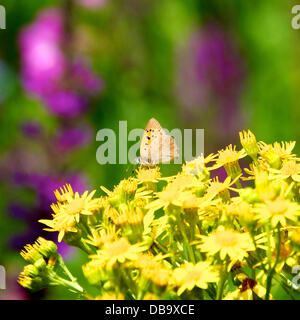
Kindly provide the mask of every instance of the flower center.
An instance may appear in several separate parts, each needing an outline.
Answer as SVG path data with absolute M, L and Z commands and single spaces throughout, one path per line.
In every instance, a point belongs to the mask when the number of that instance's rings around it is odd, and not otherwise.
M 268 208 L 270 212 L 273 216 L 276 215 L 284 215 L 287 209 L 287 204 L 285 202 L 281 201 L 276 201 L 268 204 Z
M 185 282 L 189 282 L 198 281 L 201 275 L 201 272 L 198 270 L 193 269 L 188 272 L 187 273 L 185 277 Z
M 237 235 L 230 231 L 223 231 L 221 232 L 217 232 L 216 235 L 216 240 L 218 244 L 222 247 L 228 247 L 235 246 L 238 242 L 238 240 Z
M 121 239 L 121 240 L 115 242 L 111 244 L 107 247 L 107 250 L 110 256 L 118 256 L 125 253 L 129 248 L 129 244 L 125 239 Z
M 84 208 L 84 200 L 82 199 L 74 199 L 68 206 L 68 210 L 67 210 L 69 214 L 74 215 L 79 214 Z

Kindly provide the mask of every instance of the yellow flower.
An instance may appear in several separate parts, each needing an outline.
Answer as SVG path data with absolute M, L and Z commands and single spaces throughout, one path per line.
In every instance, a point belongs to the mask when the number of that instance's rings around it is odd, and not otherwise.
M 144 215 L 142 209 L 139 207 L 134 208 L 132 205 L 123 203 L 120 205 L 118 210 L 114 208 L 109 208 L 106 214 L 112 220 L 115 225 L 121 226 L 126 224 L 133 225 L 140 225 L 143 223 Z
M 242 282 L 238 289 L 232 292 L 230 292 L 222 299 L 225 300 L 250 300 L 265 299 L 266 289 L 256 281 L 253 279 L 248 278 L 246 275 L 242 274 L 239 278 Z M 270 299 L 272 299 L 272 296 L 270 296 Z
M 193 187 L 198 185 L 198 183 L 197 178 L 193 175 L 189 175 L 182 173 L 180 173 L 176 175 L 174 180 L 173 181 L 169 183 L 168 187 L 171 188 L 181 190 L 189 189 Z
M 243 131 L 239 132 L 240 140 L 243 147 L 246 152 L 252 159 L 256 159 L 258 151 L 258 148 L 256 139 L 253 133 L 249 130 L 248 131 Z
M 163 256 L 159 255 L 155 257 L 151 255 L 148 255 L 144 254 L 139 256 L 137 260 L 134 263 L 135 267 L 140 269 L 141 271 L 142 276 L 147 279 L 154 283 L 156 285 L 161 287 L 166 286 L 167 286 L 169 281 L 170 275 L 170 270 L 165 267 L 162 263 Z
M 43 258 L 41 254 L 37 249 L 35 246 L 28 244 L 26 246 L 25 244 L 24 251 L 23 249 L 20 253 L 24 260 L 25 260 L 30 263 L 34 263 L 38 260 L 42 258 Z
M 122 204 L 119 209 L 122 213 L 122 214 L 126 216 L 126 220 L 129 225 L 139 225 L 143 223 L 144 215 L 142 209 L 139 207 L 133 208 L 130 204 L 128 205 Z
M 62 202 L 62 203 L 70 201 L 74 197 L 74 193 L 72 188 L 70 184 L 69 184 L 64 185 L 62 189 L 61 187 L 59 191 L 58 189 L 54 191 L 55 196 L 58 201 L 58 202 Z
M 22 286 L 27 289 L 29 289 L 33 292 L 43 289 L 48 283 L 46 282 L 40 277 L 39 276 L 33 277 L 30 276 L 25 274 L 23 270 L 19 276 L 18 281 L 18 283 Z
M 191 192 L 184 192 L 181 194 L 182 204 L 182 208 L 185 213 L 191 216 L 192 215 L 193 215 L 197 216 L 199 207 L 201 203 L 201 202 L 200 198 L 198 198 Z
M 106 243 L 115 241 L 118 237 L 120 230 L 116 231 L 116 229 L 115 225 L 109 225 L 106 227 L 101 227 L 100 229 L 92 231 L 92 235 L 88 235 L 88 239 L 84 239 L 84 241 L 94 246 L 99 248 L 101 247 Z
M 48 258 L 52 256 L 57 256 L 57 248 L 56 244 L 52 241 L 47 240 L 42 237 L 39 237 L 33 245 L 34 248 L 41 253 L 44 257 Z
M 270 168 L 269 171 L 275 174 L 273 178 L 278 178 L 285 179 L 290 178 L 294 181 L 296 182 L 300 182 L 300 164 L 298 163 L 294 160 L 288 160 L 283 163 L 281 169 L 278 170 Z
M 219 277 L 218 278 L 218 274 L 210 264 L 211 263 L 207 262 L 199 262 L 194 265 L 190 263 L 183 264 L 178 268 L 174 269 L 173 273 L 172 282 L 174 286 L 178 288 L 177 293 L 179 296 L 186 290 L 192 290 L 195 286 L 203 289 L 207 289 L 208 283 L 213 282 L 217 282 Z
M 231 177 L 227 177 L 224 182 L 220 182 L 218 177 L 214 178 L 210 183 L 206 191 L 207 192 L 207 196 L 211 198 L 220 197 L 225 202 L 229 201 L 230 197 L 229 189 L 230 190 L 236 190 L 231 188 L 230 187 L 238 180 L 239 176 L 232 181 L 231 182 Z
M 299 215 L 300 207 L 297 203 L 287 200 L 282 197 L 279 197 L 272 201 L 267 200 L 265 204 L 257 204 L 254 210 L 257 214 L 256 219 L 263 223 L 268 221 L 270 219 L 272 227 L 276 227 L 279 222 L 283 226 L 287 225 L 288 221 L 296 221 Z
M 55 231 L 59 232 L 58 238 L 58 242 L 61 242 L 67 232 L 72 232 L 74 233 L 78 231 L 76 225 L 74 217 L 67 217 L 69 216 L 62 214 L 64 215 L 58 215 L 54 216 L 53 220 L 49 220 L 43 219 L 39 220 L 39 222 L 44 224 L 50 228 L 44 228 L 44 230 L 52 232 L 56 232 Z
M 142 167 L 138 169 L 140 170 L 136 170 L 137 175 L 137 179 L 139 183 L 146 183 L 144 184 L 152 183 L 156 183 L 158 182 L 160 177 L 161 177 L 160 168 L 157 166 L 153 168 L 144 168 Z
M 164 211 L 169 205 L 180 206 L 181 202 L 177 199 L 180 197 L 180 190 L 176 187 L 178 186 L 172 186 L 172 183 L 169 187 L 169 184 L 163 191 L 156 193 L 157 199 L 153 201 L 146 206 L 146 209 L 150 209 L 157 210 L 164 207 Z
M 138 188 L 138 184 L 137 180 L 131 177 L 130 178 L 122 180 L 119 185 L 119 188 L 121 197 L 124 197 L 124 201 L 131 200 L 133 199 L 136 193 Z
M 70 200 L 67 204 L 61 204 L 63 205 L 58 204 L 57 206 L 53 205 L 52 206 L 54 212 L 58 215 L 65 215 L 69 217 L 71 218 L 69 219 L 75 218 L 76 222 L 79 222 L 80 218 L 80 215 L 91 215 L 96 211 L 97 211 L 99 207 L 98 204 L 99 200 L 97 199 L 92 199 L 92 198 L 96 191 L 95 190 L 90 193 L 89 195 L 87 190 L 80 196 L 78 192 L 75 193 L 74 199 Z
M 58 238 L 60 243 L 63 238 L 65 233 L 68 232 L 77 232 L 76 223 L 80 221 L 80 215 L 91 215 L 98 210 L 99 206 L 98 204 L 99 200 L 97 199 L 92 199 L 95 191 L 91 192 L 89 195 L 87 190 L 80 196 L 78 192 L 76 192 L 73 199 L 69 199 L 67 203 L 52 204 L 51 207 L 54 213 L 52 220 L 43 219 L 38 222 L 45 224 L 52 229 L 44 229 L 50 231 L 59 231 L 59 235 Z
M 216 155 L 212 154 L 208 155 L 205 159 L 202 153 L 201 155 L 193 160 L 189 161 L 186 162 L 182 167 L 182 173 L 188 175 L 196 175 L 201 179 L 199 180 L 205 179 L 209 177 L 209 171 L 215 169 L 212 167 L 206 167 L 205 165 L 215 160 Z
M 270 166 L 277 169 L 280 168 L 281 164 L 281 159 L 279 154 L 274 150 L 272 145 L 269 145 L 262 141 L 260 141 L 259 143 L 258 141 L 259 153 L 263 159 L 265 159 Z
M 199 247 L 202 252 L 206 252 L 210 255 L 214 255 L 219 252 L 221 260 L 223 260 L 228 256 L 232 260 L 232 264 L 237 261 L 241 261 L 248 256 L 248 251 L 252 251 L 255 250 L 254 246 L 250 237 L 248 233 L 240 233 L 234 230 L 229 229 L 225 229 L 223 226 L 219 226 L 215 232 L 208 236 L 201 236 L 203 243 Z
M 273 144 L 268 145 L 261 141 L 258 144 L 259 148 L 259 152 L 262 157 L 266 159 L 271 166 L 273 168 L 278 169 L 280 168 L 281 160 L 295 160 L 296 158 L 295 154 L 292 154 L 292 150 L 294 149 L 296 143 L 295 141 L 287 142 L 281 142 L 281 144 L 277 142 L 276 142 L 272 145 Z
M 92 260 L 97 261 L 102 264 L 103 263 L 108 268 L 112 268 L 118 263 L 124 263 L 125 261 L 136 260 L 138 257 L 140 252 L 144 251 L 148 248 L 142 243 L 140 243 L 133 245 L 131 245 L 126 238 L 122 238 L 114 242 L 105 243 L 102 250 L 98 250 L 96 255 L 91 256 Z
M 295 146 L 296 142 L 297 141 L 291 141 L 289 142 L 281 142 L 281 144 L 277 142 L 276 141 L 273 145 L 273 150 L 279 155 L 282 160 L 285 159 L 295 159 L 295 154 L 292 154 L 292 152 Z
M 292 240 L 292 243 L 299 247 L 300 245 L 300 227 L 295 227 L 291 232 L 290 236 L 291 242 Z
M 246 157 L 247 155 L 244 149 L 243 149 L 239 151 L 236 150 L 236 146 L 232 146 L 231 144 L 224 149 L 220 151 L 218 151 L 218 157 L 216 160 L 216 164 L 215 168 L 217 168 L 223 166 L 225 169 L 228 175 L 229 176 L 233 179 L 240 175 L 241 173 L 241 169 L 238 161 L 242 158 Z

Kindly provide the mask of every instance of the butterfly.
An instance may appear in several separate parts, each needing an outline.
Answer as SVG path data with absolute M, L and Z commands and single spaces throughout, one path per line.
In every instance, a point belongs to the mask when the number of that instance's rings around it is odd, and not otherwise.
M 140 150 L 140 155 L 137 159 L 137 162 L 141 165 L 150 166 L 154 166 L 160 163 L 168 163 L 172 160 L 178 157 L 178 149 L 174 140 L 171 136 L 167 135 L 157 120 L 152 117 L 148 122 L 145 129 L 144 134 L 141 141 Z

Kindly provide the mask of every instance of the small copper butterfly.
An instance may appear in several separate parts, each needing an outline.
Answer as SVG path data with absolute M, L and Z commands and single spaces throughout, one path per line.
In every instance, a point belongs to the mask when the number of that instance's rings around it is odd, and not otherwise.
M 146 166 L 154 166 L 160 163 L 168 163 L 172 160 L 178 157 L 178 149 L 174 140 L 171 136 L 167 135 L 157 120 L 152 117 L 148 122 L 145 129 L 144 134 L 141 141 L 140 150 L 140 155 L 136 162 Z

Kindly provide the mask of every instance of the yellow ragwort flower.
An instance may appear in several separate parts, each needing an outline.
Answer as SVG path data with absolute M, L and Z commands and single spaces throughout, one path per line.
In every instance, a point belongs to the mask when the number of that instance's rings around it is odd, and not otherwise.
M 102 264 L 109 268 L 115 267 L 117 263 L 124 263 L 125 261 L 129 261 L 138 259 L 139 255 L 138 254 L 146 250 L 147 248 L 143 243 L 139 243 L 131 245 L 126 238 L 122 238 L 114 242 L 105 243 L 102 250 L 98 250 L 96 255 L 92 255 L 91 258 L 92 260 L 97 261 Z
M 150 183 L 156 183 L 158 182 L 160 177 L 161 177 L 160 169 L 157 165 L 156 167 L 150 168 L 144 168 L 142 167 L 137 170 L 136 169 L 137 178 L 138 182 L 147 184 Z
M 29 244 L 28 243 L 20 253 L 24 260 L 30 263 L 34 263 L 38 260 L 42 258 L 43 258 L 41 253 L 37 250 L 36 246 L 34 246 Z
M 153 201 L 146 206 L 146 209 L 150 209 L 157 210 L 164 207 L 164 211 L 169 205 L 180 206 L 181 204 L 182 203 L 178 200 L 180 195 L 180 190 L 176 187 L 178 186 L 172 186 L 172 183 L 169 187 L 169 185 L 160 192 L 156 193 L 157 199 Z
M 59 232 L 58 237 L 58 242 L 61 242 L 67 232 L 72 232 L 74 233 L 78 231 L 76 225 L 76 223 L 74 217 L 68 217 L 67 215 L 61 214 L 63 215 L 55 215 L 52 220 L 41 219 L 39 222 L 45 224 L 45 225 L 50 228 L 44 228 L 44 230 L 52 232 Z
M 209 178 L 209 171 L 213 170 L 215 168 L 211 167 L 207 167 L 206 164 L 207 164 L 214 161 L 217 156 L 218 155 L 211 154 L 204 158 L 204 157 L 203 153 L 201 155 L 193 160 L 189 161 L 182 165 L 182 173 L 188 175 L 194 175 L 199 176 L 200 180 Z
M 229 229 L 225 229 L 223 226 L 219 226 L 211 235 L 207 236 L 201 236 L 202 244 L 198 246 L 202 252 L 206 252 L 210 255 L 214 255 L 219 252 L 221 260 L 223 260 L 228 256 L 232 261 L 232 263 L 237 261 L 241 261 L 248 256 L 248 251 L 253 251 L 255 249 L 250 236 L 248 233 L 241 233 L 237 231 Z
M 294 181 L 296 182 L 300 182 L 300 163 L 297 163 L 296 160 L 288 160 L 283 162 L 282 167 L 278 170 L 270 168 L 269 171 L 274 174 L 273 178 L 281 179 L 285 179 L 290 178 Z
M 268 222 L 270 220 L 272 227 L 276 227 L 280 222 L 281 226 L 286 226 L 290 222 L 296 222 L 300 213 L 300 205 L 296 203 L 286 199 L 280 196 L 274 200 L 268 200 L 263 204 L 257 204 L 254 210 L 257 213 L 256 218 L 258 220 L 262 223 Z
M 109 225 L 106 227 L 102 226 L 100 229 L 92 230 L 92 235 L 88 235 L 88 239 L 84 239 L 85 242 L 94 246 L 100 248 L 106 243 L 115 241 L 118 237 L 121 231 L 121 230 L 116 231 L 116 226 L 114 225 Z
M 257 159 L 258 149 L 256 138 L 254 134 L 249 130 L 247 131 L 243 131 L 239 132 L 240 140 L 243 147 L 246 152 L 252 159 Z
M 197 264 L 187 263 L 182 265 L 178 268 L 174 269 L 172 279 L 172 284 L 178 289 L 176 294 L 180 295 L 186 290 L 191 291 L 194 287 L 198 287 L 203 289 L 207 289 L 208 283 L 213 282 L 217 282 L 219 278 L 218 272 L 211 266 L 209 262 L 205 261 L 206 262 L 198 262 Z
M 216 163 L 215 168 L 217 168 L 223 166 L 225 169 L 228 175 L 229 176 L 233 179 L 242 173 L 239 163 L 239 160 L 247 156 L 247 154 L 244 149 L 243 149 L 239 151 L 236 150 L 236 146 L 232 146 L 230 143 L 230 145 L 220 151 L 218 151 L 218 158 L 216 159 Z
M 63 186 L 63 188 L 58 189 L 54 191 L 55 196 L 58 202 L 63 202 L 61 203 L 67 202 L 73 199 L 74 195 L 73 189 L 72 188 L 70 184 L 67 184 Z
M 80 215 L 91 215 L 98 210 L 99 206 L 98 205 L 99 199 L 92 199 L 95 192 L 95 190 L 88 194 L 88 191 L 84 192 L 81 197 L 78 192 L 76 192 L 73 199 L 70 199 L 67 203 L 63 203 L 52 204 L 51 207 L 54 213 L 52 220 L 43 219 L 39 221 L 52 229 L 44 229 L 50 231 L 58 231 L 59 233 L 58 239 L 60 243 L 66 232 L 77 232 L 76 224 L 80 221 Z
M 225 202 L 229 201 L 230 197 L 230 193 L 229 190 L 235 190 L 230 187 L 238 180 L 239 176 L 232 180 L 231 181 L 231 177 L 227 177 L 224 182 L 220 182 L 218 177 L 217 177 L 210 181 L 209 185 L 207 188 L 206 193 L 207 197 L 212 199 L 218 197 L 219 197 Z

